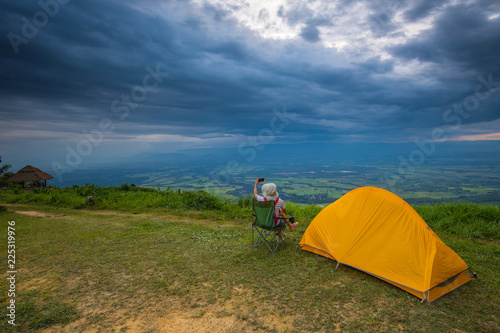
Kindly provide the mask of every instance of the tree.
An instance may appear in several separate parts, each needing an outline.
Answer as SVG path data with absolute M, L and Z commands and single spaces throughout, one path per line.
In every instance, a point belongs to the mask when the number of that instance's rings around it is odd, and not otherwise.
M 0 186 L 5 186 L 5 180 L 14 174 L 15 173 L 10 172 L 6 172 L 8 169 L 12 167 L 12 166 L 8 164 L 4 164 L 6 165 L 0 166 Z M 0 155 L 0 164 L 2 160 Z
M 2 177 L 7 170 L 12 167 L 11 165 L 7 164 L 6 164 L 0 167 L 0 177 Z

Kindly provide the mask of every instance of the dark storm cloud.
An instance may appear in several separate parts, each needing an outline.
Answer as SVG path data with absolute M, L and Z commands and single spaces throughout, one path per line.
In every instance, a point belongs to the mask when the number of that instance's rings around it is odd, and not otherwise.
M 142 69 L 144 62 L 134 63 L 134 56 L 138 55 L 140 43 L 136 34 L 128 33 L 138 25 L 136 16 L 130 23 L 119 19 L 120 15 L 125 15 L 124 10 L 107 4 L 106 13 L 93 10 L 91 6 L 85 8 L 72 3 L 60 9 L 60 14 L 55 17 L 26 44 L 19 45 L 19 54 L 12 56 L 12 47 L 2 49 L 2 58 L 7 58 L 11 65 L 1 80 L 2 90 L 10 90 L 11 95 L 18 93 L 44 98 L 77 99 L 91 100 L 97 98 L 101 91 L 118 88 L 133 73 Z M 148 50 L 142 50 L 146 57 Z M 17 21 L 21 27 L 19 16 Z M 4 29 L 3 34 L 7 34 Z
M 448 90 L 438 95 L 446 94 L 451 97 L 450 104 L 460 102 L 469 95 L 473 94 L 479 83 L 477 78 L 480 77 L 487 81 L 490 76 L 494 87 L 500 80 L 500 59 L 497 55 L 500 51 L 500 19 L 489 19 L 492 5 L 487 7 L 488 11 L 476 5 L 459 5 L 447 7 L 436 19 L 435 25 L 426 32 L 402 45 L 392 48 L 392 54 L 405 59 L 417 59 L 422 62 L 448 69 L 436 76 L 444 86 L 455 87 L 457 79 L 469 83 L 461 88 Z M 482 104 L 480 111 L 473 118 L 464 121 L 483 121 L 498 119 L 498 106 L 494 106 L 490 100 Z M 436 97 L 432 98 L 432 94 L 429 93 L 425 96 L 429 96 L 427 105 L 421 102 L 420 107 L 434 107 L 440 104 Z M 480 84 L 481 91 L 487 91 L 488 87 Z M 500 13 L 500 6 L 496 5 L 495 11 Z
M 410 40 L 403 45 L 395 47 L 392 54 L 409 59 L 418 59 L 422 61 L 443 64 L 451 62 L 465 70 L 473 70 L 480 72 L 499 73 L 500 58 L 497 56 L 500 50 L 500 20 L 496 19 L 490 20 L 487 13 L 481 8 L 474 6 L 467 6 L 461 5 L 447 8 L 442 14 L 437 17 L 436 24 L 430 29 L 417 38 Z M 500 5 L 497 10 L 500 11 Z
M 415 21 L 419 19 L 427 16 L 434 10 L 438 8 L 442 5 L 448 2 L 447 0 L 421 0 L 412 2 L 413 7 L 412 7 L 405 12 L 405 18 L 411 21 Z
M 133 86 L 141 83 L 147 65 L 153 66 L 157 63 L 162 63 L 177 85 L 168 89 L 169 98 L 162 105 L 166 112 L 171 105 L 174 110 L 167 114 L 163 113 L 159 116 L 176 122 L 175 108 L 187 108 L 200 107 L 216 99 L 220 101 L 244 97 L 245 89 L 238 93 L 239 86 L 222 79 L 224 68 L 220 67 L 216 74 L 217 64 L 200 68 L 193 64 L 198 61 L 207 53 L 239 61 L 246 57 L 244 47 L 233 41 L 206 41 L 189 34 L 188 27 L 178 27 L 174 32 L 165 20 L 153 15 L 144 15 L 128 7 L 112 3 L 87 3 L 69 4 L 60 10 L 65 12 L 56 17 L 27 44 L 20 45 L 20 53 L 12 56 L 12 48 L 3 48 L 2 58 L 11 62 L 1 80 L 2 92 L 12 98 L 17 95 L 21 98 L 27 96 L 41 100 L 48 104 L 52 101 L 58 106 L 61 113 L 67 112 L 60 101 L 85 106 L 98 118 L 109 111 L 109 103 L 123 94 L 128 94 Z M 27 15 L 31 10 L 18 11 L 11 16 Z M 185 42 L 186 38 L 196 43 L 196 48 Z M 219 77 L 214 80 L 207 79 L 215 75 Z M 202 92 L 206 94 L 206 98 L 201 97 Z M 32 13 L 40 8 L 32 8 Z M 8 33 L 4 29 L 3 36 Z M 197 100 L 206 100 L 192 103 Z
M 219 54 L 227 58 L 238 61 L 242 61 L 246 59 L 248 55 L 245 49 L 244 45 L 235 41 L 226 41 L 214 46 L 206 50 L 212 53 Z
M 301 29 L 301 37 L 305 40 L 309 42 L 313 42 L 314 43 L 319 41 L 320 39 L 320 33 L 318 29 L 315 25 L 308 25 Z

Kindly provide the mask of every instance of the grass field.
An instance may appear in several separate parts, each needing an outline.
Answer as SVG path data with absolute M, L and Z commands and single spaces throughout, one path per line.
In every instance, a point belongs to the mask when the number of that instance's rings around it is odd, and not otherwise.
M 7 267 L 7 221 L 15 221 L 16 263 L 16 327 L 9 325 L 7 316 L 1 314 L 0 327 L 1 332 L 209 332 L 362 332 L 498 332 L 500 328 L 500 276 L 499 208 L 466 204 L 419 207 L 419 212 L 445 243 L 458 253 L 480 277 L 428 306 L 421 304 L 419 299 L 385 282 L 345 266 L 335 269 L 336 262 L 296 249 L 300 238 L 318 209 L 289 204 L 298 216 L 299 228 L 287 237 L 288 245 L 273 255 L 263 247 L 251 249 L 250 215 L 247 210 L 233 210 L 232 206 L 219 206 L 216 202 L 203 206 L 199 198 L 186 198 L 192 203 L 198 203 L 198 209 L 183 208 L 182 204 L 168 208 L 162 202 L 158 191 L 140 193 L 122 189 L 107 194 L 115 206 L 103 199 L 94 206 L 86 206 L 84 196 L 89 189 L 73 189 L 77 196 L 62 194 L 56 199 L 50 199 L 51 193 L 26 194 L 20 193 L 0 196 L 8 211 L 0 212 L 0 241 L 3 254 L 1 265 Z M 0 279 L 0 305 L 6 314 L 9 286 L 5 268 Z M 173 191 L 169 200 L 185 195 Z M 150 202 L 141 209 L 137 202 Z

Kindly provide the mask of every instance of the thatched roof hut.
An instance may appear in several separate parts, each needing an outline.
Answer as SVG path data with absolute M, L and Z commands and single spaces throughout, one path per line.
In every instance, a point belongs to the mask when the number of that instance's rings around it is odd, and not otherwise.
M 28 165 L 21 169 L 15 174 L 10 177 L 5 181 L 8 183 L 21 183 L 30 182 L 39 182 L 43 181 L 46 186 L 46 180 L 53 179 L 53 176 L 46 173 L 35 167 Z

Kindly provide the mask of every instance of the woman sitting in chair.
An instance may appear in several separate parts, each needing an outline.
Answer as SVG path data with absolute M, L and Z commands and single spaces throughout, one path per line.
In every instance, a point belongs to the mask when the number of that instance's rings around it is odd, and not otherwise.
M 298 224 L 297 222 L 291 224 L 286 216 L 286 208 L 283 200 L 279 198 L 279 195 L 277 191 L 277 186 L 273 183 L 267 183 L 262 186 L 262 192 L 263 196 L 258 195 L 258 191 L 257 186 L 259 182 L 259 178 L 257 178 L 255 182 L 254 192 L 254 196 L 257 201 L 275 201 L 275 217 L 279 218 L 274 226 L 280 227 L 284 227 L 286 223 L 290 229 L 293 233 Z

